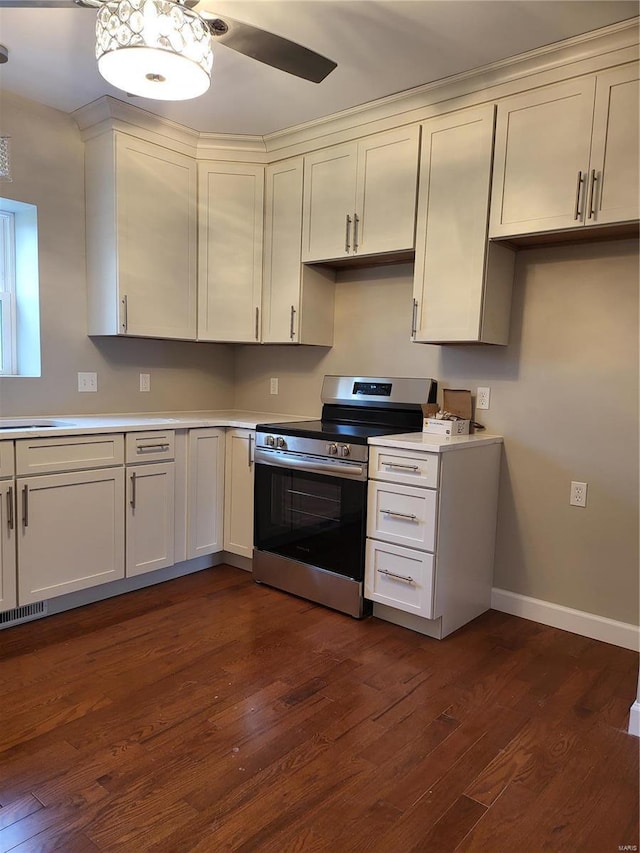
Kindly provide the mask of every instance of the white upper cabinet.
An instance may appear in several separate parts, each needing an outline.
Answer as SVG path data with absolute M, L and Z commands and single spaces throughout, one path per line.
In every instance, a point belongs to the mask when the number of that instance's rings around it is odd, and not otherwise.
M 298 157 L 266 167 L 265 176 L 265 211 L 262 339 L 263 343 L 297 343 L 330 346 L 333 342 L 335 272 L 327 268 L 305 265 L 301 261 L 302 205 L 303 199 L 303 157 Z
M 616 69 L 537 89 L 504 100 L 498 108 L 490 229 L 490 237 L 499 238 L 638 219 L 638 65 L 634 63 Z
M 419 150 L 419 125 L 411 125 L 312 153 L 305 157 L 302 260 L 306 262 L 336 260 L 356 256 L 367 256 L 412 250 L 414 246 L 418 156 Z
M 186 339 L 196 339 L 196 292 L 197 184 L 195 160 L 185 155 L 119 131 L 109 131 L 87 140 L 85 161 L 86 195 L 88 307 L 88 332 L 95 335 L 118 335 Z
M 260 311 L 261 305 L 264 166 L 251 164 L 201 161 L 199 165 L 199 208 L 198 321 L 198 339 L 227 342 L 255 342 L 260 340 Z
M 507 344 L 508 337 L 514 254 L 510 248 L 488 242 L 487 234 L 494 128 L 495 106 L 488 105 L 478 108 L 459 111 L 423 123 L 414 275 L 413 340 L 422 343 L 475 342 Z

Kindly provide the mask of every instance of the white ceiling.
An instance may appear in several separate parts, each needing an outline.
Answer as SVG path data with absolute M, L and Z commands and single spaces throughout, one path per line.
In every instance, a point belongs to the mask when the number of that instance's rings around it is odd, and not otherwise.
M 336 61 L 339 65 L 321 84 L 310 83 L 259 63 L 220 45 L 214 47 L 214 69 L 210 91 L 196 100 L 171 103 L 135 98 L 132 103 L 199 131 L 220 133 L 265 134 L 489 63 L 638 15 L 640 4 L 637 0 L 376 0 L 203 0 L 202 4 L 222 17 L 225 13 L 298 42 Z M 126 94 L 106 83 L 98 73 L 94 56 L 95 11 L 86 9 L 6 8 L 0 0 L 0 42 L 9 49 L 9 63 L 0 66 L 0 88 L 69 112 L 105 94 L 126 100 Z

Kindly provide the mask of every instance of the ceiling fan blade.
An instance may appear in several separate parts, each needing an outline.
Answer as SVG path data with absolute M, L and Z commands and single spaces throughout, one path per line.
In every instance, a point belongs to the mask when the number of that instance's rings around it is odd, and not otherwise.
M 321 82 L 332 71 L 337 67 L 337 63 L 303 46 L 275 34 L 226 16 L 219 18 L 212 12 L 199 8 L 203 4 L 197 4 L 195 9 L 210 27 L 214 41 L 263 63 L 304 79 L 317 83 Z

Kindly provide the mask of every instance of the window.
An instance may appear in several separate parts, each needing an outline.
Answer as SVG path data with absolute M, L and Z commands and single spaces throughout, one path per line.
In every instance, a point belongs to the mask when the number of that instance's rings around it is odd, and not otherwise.
M 0 376 L 40 376 L 40 346 L 37 211 L 35 205 L 0 198 Z

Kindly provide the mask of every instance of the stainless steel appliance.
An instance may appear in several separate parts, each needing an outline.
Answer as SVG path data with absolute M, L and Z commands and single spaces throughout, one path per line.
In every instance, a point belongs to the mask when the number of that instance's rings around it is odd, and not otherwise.
M 365 552 L 369 437 L 422 430 L 422 402 L 435 402 L 437 384 L 433 379 L 324 376 L 321 420 L 258 425 L 256 434 L 254 528 L 255 546 L 253 564 L 254 579 L 359 618 L 371 613 L 371 604 L 363 596 Z

